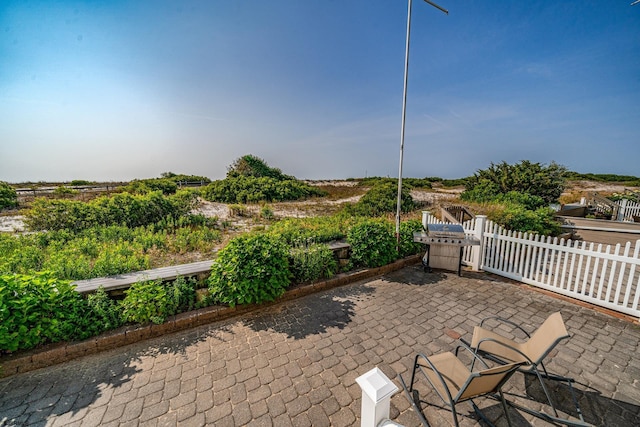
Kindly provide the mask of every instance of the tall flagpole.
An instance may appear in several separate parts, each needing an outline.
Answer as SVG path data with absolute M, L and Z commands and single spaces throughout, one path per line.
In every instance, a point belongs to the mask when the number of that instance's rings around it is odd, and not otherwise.
M 408 0 L 407 24 L 406 37 L 405 62 L 404 75 L 403 98 L 402 117 L 399 164 L 398 185 L 396 221 L 396 236 L 398 248 L 400 241 L 400 221 L 402 197 L 403 154 L 404 148 L 406 114 L 407 87 L 408 81 L 409 56 L 410 40 L 411 15 L 412 9 L 412 0 Z M 429 0 L 423 0 L 427 3 L 435 7 L 448 15 L 448 10 L 445 9 Z

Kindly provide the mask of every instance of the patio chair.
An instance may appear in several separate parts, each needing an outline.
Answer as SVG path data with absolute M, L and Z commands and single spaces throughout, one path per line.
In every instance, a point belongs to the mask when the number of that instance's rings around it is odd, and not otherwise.
M 560 314 L 557 312 L 550 315 L 535 332 L 531 335 L 520 326 L 513 322 L 497 316 L 488 317 L 482 320 L 479 326 L 474 327 L 471 343 L 461 340 L 466 345 L 470 346 L 479 356 L 500 364 L 510 364 L 516 362 L 527 362 L 518 368 L 521 372 L 535 375 L 538 379 L 550 406 L 553 410 L 554 416 L 522 407 L 511 402 L 508 403 L 530 414 L 549 421 L 569 425 L 575 425 L 582 426 L 586 425 L 572 386 L 574 379 L 548 373 L 543 361 L 556 346 L 559 342 L 570 337 Z M 567 383 L 581 423 L 559 418 L 557 409 L 542 378 Z M 511 325 L 521 331 L 527 336 L 527 340 L 523 342 L 517 342 L 488 329 L 484 324 L 490 320 Z
M 429 426 L 428 422 L 422 413 L 420 406 L 420 399 L 414 393 L 414 386 L 416 382 L 416 375 L 419 370 L 431 385 L 437 394 L 443 401 L 450 408 L 455 426 L 459 426 L 457 416 L 456 405 L 466 401 L 470 402 L 475 412 L 489 425 L 494 426 L 480 410 L 472 399 L 485 396 L 493 397 L 501 401 L 509 427 L 511 424 L 506 403 L 501 390 L 503 385 L 524 362 L 516 362 L 489 368 L 483 360 L 478 358 L 479 362 L 483 364 L 486 369 L 474 372 L 470 371 L 453 353 L 447 352 L 428 357 L 421 353 L 417 354 L 415 358 L 411 380 L 408 388 L 400 374 L 398 376 L 407 397 L 424 425 Z M 474 358 L 478 357 L 472 352 Z

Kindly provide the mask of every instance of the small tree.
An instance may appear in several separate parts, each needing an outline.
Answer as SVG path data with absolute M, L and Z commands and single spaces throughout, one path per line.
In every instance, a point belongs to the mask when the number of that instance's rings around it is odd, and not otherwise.
M 11 208 L 16 207 L 18 204 L 17 198 L 17 194 L 14 188 L 4 181 L 0 181 L 0 209 Z
M 237 159 L 228 167 L 227 178 L 232 178 L 241 176 L 252 177 L 266 177 L 278 180 L 294 180 L 295 177 L 283 174 L 280 169 L 269 167 L 264 160 L 253 155 L 246 155 Z
M 465 189 L 461 196 L 462 200 L 485 202 L 493 200 L 496 196 L 514 191 L 540 197 L 548 204 L 556 201 L 562 193 L 565 187 L 566 168 L 553 162 L 548 166 L 524 160 L 519 163 L 512 165 L 502 162 L 496 165 L 492 163 L 489 168 L 477 171 L 472 177 L 468 178 Z

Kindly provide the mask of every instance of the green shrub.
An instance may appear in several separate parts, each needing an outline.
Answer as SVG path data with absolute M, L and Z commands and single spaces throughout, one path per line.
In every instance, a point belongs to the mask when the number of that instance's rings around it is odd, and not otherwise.
M 238 177 L 229 177 L 222 180 L 214 181 L 202 190 L 202 197 L 210 201 L 226 203 L 251 203 L 285 201 L 290 201 L 303 199 L 315 196 L 322 196 L 326 194 L 324 191 L 300 181 L 294 180 L 285 180 L 283 181 L 270 177 L 236 176 Z
M 50 273 L 41 273 L 34 275 L 0 275 L 0 352 L 13 351 L 32 348 L 38 345 L 64 340 L 83 339 L 95 333 L 95 328 L 87 302 L 74 289 L 70 282 L 54 278 Z
M 269 234 L 250 233 L 233 238 L 219 253 L 213 264 L 211 274 L 208 280 L 209 291 L 213 301 L 229 305 L 257 303 L 274 300 L 283 294 L 289 284 L 290 275 L 288 263 L 289 249 L 284 240 L 277 236 Z
M 87 301 L 97 328 L 99 333 L 120 327 L 124 322 L 119 301 L 112 300 L 102 286 L 100 286 L 97 291 L 87 296 Z
M 79 194 L 79 191 L 65 186 L 58 186 L 60 187 L 56 187 L 54 191 L 54 195 L 59 197 L 70 196 L 74 195 Z
M 342 214 L 323 217 L 297 218 L 286 218 L 278 221 L 271 225 L 269 229 L 269 233 L 281 236 L 289 245 L 294 245 L 309 242 L 322 243 L 345 238 L 349 228 L 356 220 L 352 217 Z
M 189 213 L 195 202 L 195 196 L 188 192 L 179 192 L 172 196 L 167 197 L 158 192 L 153 192 L 143 195 L 135 195 L 124 193 L 103 197 L 87 202 L 68 200 L 51 200 L 40 198 L 35 200 L 25 216 L 25 222 L 31 231 L 44 230 L 56 230 L 67 229 L 76 231 L 98 226 L 121 225 L 131 228 L 155 223 L 169 217 L 176 219 Z
M 135 180 L 123 187 L 123 191 L 134 194 L 144 194 L 156 191 L 162 192 L 162 194 L 167 195 L 175 194 L 178 189 L 176 182 L 170 179 L 160 178 L 153 178 L 151 179 Z
M 0 181 L 0 210 L 8 208 L 12 208 L 18 205 L 17 197 L 17 193 L 14 188 L 4 181 Z
M 146 323 L 150 322 L 160 324 L 164 322 L 167 317 L 175 314 L 178 307 L 178 302 L 175 295 L 170 287 L 165 285 L 161 280 L 146 281 L 134 283 L 130 288 L 125 291 L 125 298 L 121 301 L 123 318 L 126 322 L 139 323 Z
M 260 217 L 267 220 L 271 220 L 274 219 L 274 212 L 272 208 L 268 205 L 264 204 L 266 205 L 263 205 L 260 211 Z
M 529 210 L 535 210 L 542 207 L 546 207 L 546 202 L 541 197 L 529 194 L 530 193 L 523 193 L 515 191 L 510 191 L 510 192 L 498 195 L 494 200 L 499 203 L 510 204 L 519 204 L 523 206 Z
M 478 171 L 473 176 L 468 178 L 465 185 L 466 189 L 460 197 L 466 200 L 480 202 L 492 201 L 491 195 L 505 194 L 511 191 L 528 194 L 542 198 L 546 204 L 554 203 L 562 193 L 565 185 L 566 168 L 553 162 L 547 166 L 525 160 L 519 163 L 511 165 L 503 161 L 497 165 L 492 163 L 488 169 Z
M 507 204 L 487 216 L 492 220 L 510 230 L 554 236 L 560 234 L 560 225 L 554 218 L 554 212 L 549 208 L 542 207 L 533 211 L 527 209 L 523 205 L 515 204 Z
M 300 245 L 293 248 L 290 254 L 290 268 L 294 283 L 300 283 L 309 282 L 321 279 L 327 279 L 333 276 L 337 270 L 337 264 L 332 250 L 325 244 L 311 244 L 309 245 Z
M 375 185 L 354 205 L 346 205 L 345 211 L 353 215 L 360 215 L 374 217 L 397 212 L 397 183 L 389 182 L 384 182 Z M 403 187 L 401 194 L 401 212 L 407 212 L 413 210 L 415 206 L 409 188 Z
M 402 258 L 422 252 L 424 249 L 422 243 L 416 242 L 413 241 L 413 233 L 423 231 L 423 226 L 420 220 L 410 220 L 401 222 L 400 227 L 400 234 L 399 257 Z
M 277 168 L 269 167 L 264 160 L 253 155 L 245 155 L 235 160 L 233 164 L 228 167 L 227 178 L 246 177 L 256 177 L 254 178 L 265 177 L 272 178 L 278 181 L 295 180 L 295 177 L 283 174 L 281 170 Z
M 392 224 L 388 221 L 381 219 L 369 219 L 355 225 L 349 230 L 347 237 L 347 241 L 351 246 L 351 261 L 355 267 L 377 267 L 391 263 L 397 258 L 398 254 L 396 247 L 396 241 L 393 230 Z

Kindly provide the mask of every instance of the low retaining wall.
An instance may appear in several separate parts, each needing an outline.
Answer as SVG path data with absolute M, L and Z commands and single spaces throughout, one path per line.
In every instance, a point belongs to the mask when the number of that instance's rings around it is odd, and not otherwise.
M 154 324 L 127 326 L 78 342 L 52 344 L 28 351 L 17 352 L 13 354 L 0 356 L 0 378 L 34 370 L 58 364 L 84 356 L 120 347 L 140 341 L 184 330 L 233 317 L 311 294 L 389 273 L 421 261 L 422 255 L 418 254 L 378 268 L 366 269 L 348 273 L 340 274 L 329 280 L 296 287 L 286 291 L 284 295 L 275 301 L 269 303 L 245 305 L 233 307 L 213 306 L 176 315 L 159 325 Z

